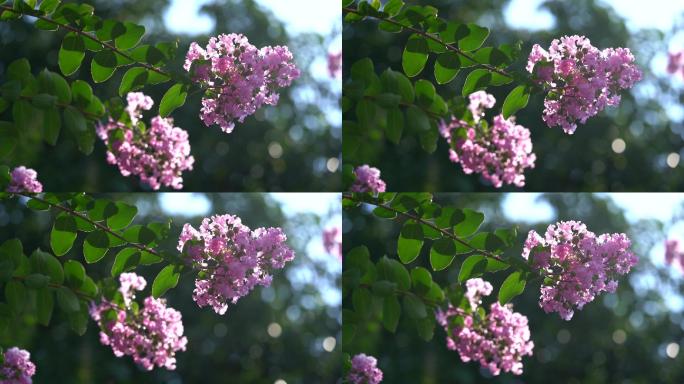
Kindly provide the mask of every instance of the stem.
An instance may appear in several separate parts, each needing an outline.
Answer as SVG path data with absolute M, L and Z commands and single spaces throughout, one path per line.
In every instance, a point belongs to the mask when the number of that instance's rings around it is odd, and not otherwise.
M 153 249 L 139 243 L 131 242 L 115 231 L 104 225 L 91 219 L 85 215 L 78 212 L 70 208 L 43 199 L 35 195 L 23 193 L 19 193 L 18 195 L 34 199 L 41 202 L 49 205 L 68 214 L 79 218 L 86 221 L 101 230 L 106 232 L 132 246 L 142 251 L 147 252 L 163 259 L 167 259 L 165 257 Z
M 431 116 L 436 119 L 441 119 L 444 117 L 416 104 L 403 102 L 404 101 L 400 101 L 399 106 L 406 108 L 408 108 L 414 106 L 420 109 L 425 113 Z M 368 100 L 375 101 L 379 100 L 378 99 L 378 98 L 374 96 L 364 96 L 362 97 Z
M 0 8 L 0 14 L 5 11 L 31 16 L 36 18 L 53 24 L 66 30 L 73 32 L 93 41 L 112 51 L 145 68 L 170 78 L 174 77 L 171 74 L 161 69 L 147 63 L 137 61 L 131 56 L 115 47 L 114 45 L 101 41 L 96 37 L 79 29 L 66 24 L 60 23 L 48 17 L 41 15 L 38 11 L 30 12 L 24 12 L 18 11 L 8 6 L 2 5 Z
M 390 18 L 382 18 L 375 16 L 361 14 L 357 9 L 345 7 L 342 10 L 365 17 L 369 17 L 378 20 L 384 21 L 411 31 L 436 42 L 442 45 L 453 52 L 466 58 L 473 62 L 477 63 L 474 56 L 450 44 L 446 43 L 440 39 L 422 30 L 409 26 L 407 26 Z M 476 66 L 486 69 L 491 72 L 494 72 L 511 79 L 514 79 L 514 76 L 504 71 L 489 64 L 478 63 Z
M 68 289 L 75 293 L 78 296 L 85 299 L 92 301 L 93 301 L 97 298 L 91 296 L 86 293 L 79 290 L 68 287 L 64 285 L 52 283 L 48 283 L 47 285 L 48 287 L 57 289 L 64 288 Z M 22 282 L 26 280 L 26 276 L 12 276 L 11 278 L 14 280 Z
M 436 308 L 440 306 L 441 303 L 436 301 L 430 300 L 415 294 L 415 293 L 398 289 L 395 289 L 393 292 L 396 294 L 407 296 L 413 296 L 417 298 L 423 302 L 427 305 L 432 308 Z M 359 284 L 359 286 L 368 289 L 372 289 L 371 285 L 367 284 Z
M 406 212 L 401 211 L 388 205 L 382 204 L 376 201 L 359 201 L 354 199 L 349 195 L 343 193 L 343 199 L 347 199 L 352 201 L 365 203 L 386 209 L 407 218 L 425 225 L 439 232 L 443 235 L 469 248 L 478 253 L 480 253 L 490 258 L 506 263 L 505 261 L 498 256 L 486 250 L 482 250 L 472 246 L 472 245 L 454 234 L 446 230 L 439 227 L 431 222 Z
M 71 106 L 77 110 L 82 114 L 87 117 L 88 117 L 93 120 L 99 120 L 101 117 L 75 107 L 69 104 L 59 103 L 60 102 L 55 102 L 55 106 L 65 109 L 64 108 Z M 32 101 L 34 97 L 28 96 L 19 96 L 20 99 L 28 101 Z

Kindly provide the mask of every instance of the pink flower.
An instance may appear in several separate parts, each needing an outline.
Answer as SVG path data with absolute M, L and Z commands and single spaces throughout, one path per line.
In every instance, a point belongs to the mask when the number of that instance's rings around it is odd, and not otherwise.
M 326 252 L 337 256 L 338 258 L 342 258 L 342 233 L 341 228 L 337 227 L 331 227 L 323 231 L 323 244 Z
M 516 125 L 514 118 L 504 119 L 502 115 L 494 116 L 493 125 L 487 128 L 479 122 L 485 108 L 490 108 L 494 106 L 495 100 L 493 96 L 482 91 L 471 94 L 469 109 L 473 116 L 474 126 L 463 120 L 453 118 L 448 124 L 442 121 L 439 126 L 439 131 L 451 146 L 449 153 L 450 160 L 455 163 L 460 163 L 465 174 L 479 173 L 497 188 L 504 184 L 513 184 L 522 188 L 525 184 L 524 169 L 535 167 L 536 156 L 532 151 L 532 144 L 529 130 L 521 125 Z
M 369 192 L 374 193 L 385 192 L 386 186 L 385 182 L 379 178 L 381 174 L 380 170 L 374 167 L 370 167 L 369 165 L 363 165 L 356 168 L 354 171 L 356 178 L 351 188 L 351 192 L 360 192 L 358 193 Z
M 4 360 L 0 368 L 0 384 L 32 384 L 31 376 L 35 375 L 36 367 L 30 360 L 30 353 L 27 351 L 13 346 L 4 352 Z
M 258 285 L 269 286 L 272 279 L 270 272 L 274 269 L 282 269 L 286 263 L 294 259 L 294 252 L 285 244 L 287 237 L 280 228 L 259 228 L 253 231 L 242 223 L 239 217 L 227 214 L 213 216 L 203 220 L 198 231 L 189 224 L 185 224 L 179 239 L 178 250 L 189 256 L 188 260 L 200 273 L 195 281 L 195 288 L 193 292 L 193 299 L 200 307 L 211 306 L 217 314 L 225 314 L 229 302 L 234 304 Z
M 679 73 L 684 79 L 684 49 L 676 52 L 668 52 L 668 61 L 667 72 L 671 74 Z
M 352 366 L 348 374 L 347 379 L 351 384 L 377 384 L 381 382 L 383 378 L 383 373 L 377 366 L 377 361 L 375 357 L 370 356 L 363 354 L 357 354 L 351 359 Z
M 43 188 L 42 184 L 37 179 L 37 173 L 35 170 L 22 166 L 18 166 L 10 173 L 11 180 L 6 192 L 15 193 L 38 193 L 42 192 Z
M 202 101 L 201 118 L 207 127 L 217 123 L 226 134 L 232 132 L 236 121 L 242 123 L 246 117 L 252 115 L 263 105 L 276 105 L 279 99 L 278 88 L 290 86 L 292 82 L 301 75 L 293 62 L 293 56 L 287 47 L 282 46 L 257 48 L 249 42 L 245 36 L 240 34 L 222 34 L 217 37 L 211 37 L 205 50 L 196 43 L 192 43 L 187 54 L 184 69 L 190 73 L 193 80 L 199 83 L 206 91 Z
M 574 35 L 553 40 L 548 52 L 535 43 L 528 58 L 527 70 L 549 90 L 544 102 L 545 107 L 543 119 L 549 127 L 559 126 L 568 134 L 574 133 L 578 122 L 584 124 L 587 119 L 597 114 L 608 106 L 618 105 L 620 101 L 620 91 L 631 87 L 642 78 L 642 73 L 634 63 L 635 58 L 628 48 L 608 48 L 601 51 L 594 47 L 586 37 Z
M 110 118 L 106 124 L 98 124 L 96 132 L 108 148 L 107 157 L 108 164 L 118 165 L 120 171 L 123 176 L 135 175 L 154 190 L 158 190 L 162 185 L 176 189 L 182 189 L 183 185 L 182 172 L 193 169 L 194 157 L 190 155 L 191 151 L 188 134 L 185 130 L 173 126 L 173 120 L 169 118 L 163 118 L 159 116 L 152 118 L 150 127 L 146 129 L 138 124 L 142 109 L 150 109 L 153 103 L 152 99 L 141 93 L 129 93 L 127 98 L 129 103 L 126 109 L 131 122 L 117 121 Z
M 557 311 L 562 319 L 569 320 L 573 317 L 575 307 L 580 310 L 602 292 L 615 292 L 618 276 L 628 273 L 633 266 L 637 264 L 638 259 L 629 249 L 631 243 L 625 234 L 604 234 L 597 236 L 582 223 L 577 221 L 564 221 L 549 225 L 543 238 L 533 230 L 529 232 L 522 255 L 526 259 L 531 257 L 533 267 L 541 274 L 550 277 L 542 287 L 539 305 L 547 313 Z
M 680 269 L 684 272 L 684 250 L 681 245 L 680 241 L 676 239 L 668 239 L 665 243 L 665 260 L 667 265 L 671 265 L 675 260 L 678 264 Z
M 181 313 L 174 309 L 166 306 L 166 301 L 162 299 L 156 299 L 150 296 L 145 298 L 141 310 L 133 309 L 131 302 L 134 291 L 144 289 L 146 283 L 145 279 L 133 273 L 125 273 L 120 276 L 121 286 L 119 290 L 124 297 L 124 308 L 105 300 L 97 305 L 91 304 L 90 315 L 98 324 L 101 330 L 100 335 L 100 340 L 103 345 L 109 345 L 117 358 L 126 355 L 133 357 L 134 362 L 146 370 L 151 370 L 156 366 L 172 370 L 176 368 L 176 352 L 186 350 L 187 338 L 183 336 L 184 330 Z
M 471 305 L 471 312 L 450 305 L 446 311 L 438 310 L 435 315 L 437 321 L 447 332 L 447 348 L 458 352 L 463 362 L 476 361 L 483 367 L 488 369 L 493 375 L 499 375 L 502 371 L 520 375 L 523 371 L 522 356 L 531 355 L 535 344 L 530 340 L 530 333 L 527 317 L 517 312 L 513 312 L 511 303 L 503 306 L 496 302 L 490 305 L 490 312 L 483 317 L 475 310 L 481 305 L 481 297 L 489 295 L 492 290 L 491 284 L 479 278 L 466 281 L 467 291 L 465 295 Z
M 331 78 L 336 78 L 341 76 L 342 70 L 342 53 L 341 51 L 337 53 L 332 53 L 332 52 L 328 54 L 328 70 Z

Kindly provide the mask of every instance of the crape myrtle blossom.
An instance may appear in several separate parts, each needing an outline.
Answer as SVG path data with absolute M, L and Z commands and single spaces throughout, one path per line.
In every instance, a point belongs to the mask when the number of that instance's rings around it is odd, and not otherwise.
M 187 338 L 183 336 L 184 330 L 181 313 L 173 308 L 167 307 L 165 299 L 159 299 L 149 296 L 144 299 L 142 309 L 133 309 L 132 302 L 135 291 L 139 291 L 145 288 L 146 284 L 145 279 L 133 273 L 124 273 L 120 275 L 120 287 L 119 291 L 123 297 L 124 307 L 108 301 L 103 301 L 97 305 L 92 303 L 89 311 L 91 316 L 98 324 L 101 330 L 100 335 L 101 344 L 110 346 L 117 357 L 128 355 L 132 357 L 134 362 L 146 370 L 151 370 L 156 366 L 172 370 L 176 368 L 176 351 L 186 351 Z
M 682 245 L 679 240 L 675 239 L 668 239 L 665 243 L 665 261 L 667 265 L 672 265 L 673 262 L 676 262 L 680 269 L 684 271 L 684 249 L 682 249 Z
M 189 224 L 185 224 L 179 238 L 178 248 L 187 258 L 187 262 L 200 271 L 195 282 L 195 288 L 193 292 L 193 299 L 200 307 L 211 306 L 217 314 L 225 314 L 229 302 L 234 304 L 258 285 L 269 286 L 272 279 L 271 270 L 282 269 L 286 263 L 294 259 L 294 252 L 285 244 L 287 238 L 281 228 L 260 228 L 253 230 L 243 224 L 238 216 L 226 214 L 203 219 L 198 231 Z
M 27 351 L 13 346 L 4 352 L 3 361 L 0 367 L 0 384 L 31 384 L 32 380 L 31 377 L 35 375 L 36 369 L 34 363 L 30 361 L 30 353 Z
M 676 52 L 668 52 L 668 61 L 667 72 L 670 74 L 679 74 L 684 79 L 684 49 Z
M 381 382 L 383 378 L 383 373 L 377 366 L 377 361 L 375 357 L 361 353 L 354 356 L 351 360 L 351 368 L 347 376 L 347 381 L 353 384 L 377 384 Z
M 323 245 L 327 253 L 334 255 L 341 259 L 342 255 L 342 232 L 340 227 L 331 227 L 323 231 Z
M 575 309 L 581 309 L 603 292 L 615 292 L 618 285 L 617 279 L 621 275 L 627 274 L 638 261 L 637 257 L 629 250 L 631 243 L 629 238 L 623 233 L 596 235 L 587 229 L 586 225 L 578 221 L 563 221 L 549 225 L 543 237 L 534 230 L 530 231 L 524 245 L 522 257 L 526 259 L 531 258 L 532 265 L 541 275 L 548 276 L 545 283 L 541 288 L 540 307 L 547 313 L 556 312 L 565 320 L 571 320 Z
M 343 61 L 342 51 L 336 53 L 332 52 L 328 53 L 328 70 L 331 78 L 336 78 L 341 76 L 342 70 L 342 59 Z
M 184 69 L 190 73 L 192 79 L 200 84 L 206 91 L 202 100 L 201 117 L 206 126 L 219 125 L 224 132 L 229 133 L 234 129 L 236 120 L 241 123 L 263 105 L 277 105 L 279 98 L 278 88 L 290 86 L 292 82 L 301 75 L 293 62 L 293 55 L 286 46 L 268 46 L 258 49 L 242 34 L 222 34 L 217 37 L 211 37 L 205 49 L 195 42 L 191 44 L 185 60 Z
M 153 101 L 150 97 L 138 92 L 128 93 L 126 110 L 129 121 L 117 121 L 111 118 L 106 123 L 97 125 L 96 130 L 98 135 L 107 147 L 107 162 L 118 167 L 123 176 L 137 175 L 141 181 L 157 191 L 162 185 L 176 189 L 182 189 L 183 183 L 182 172 L 193 169 L 194 157 L 190 155 L 189 135 L 186 131 L 173 125 L 173 119 L 157 116 L 152 118 L 150 127 L 145 127 L 140 121 L 142 111 L 152 109 Z
M 12 170 L 10 174 L 11 179 L 7 191 L 11 193 L 38 193 L 42 192 L 43 188 L 42 184 L 37 179 L 37 172 L 34 170 L 23 166 L 19 166 Z
M 449 123 L 441 121 L 439 125 L 440 133 L 450 145 L 449 155 L 451 162 L 460 163 L 465 174 L 479 173 L 497 188 L 505 184 L 513 184 L 522 188 L 525 184 L 524 169 L 535 167 L 536 156 L 532 151 L 532 143 L 529 129 L 515 123 L 514 117 L 506 119 L 500 114 L 494 117 L 492 126 L 488 126 L 481 121 L 485 109 L 494 107 L 495 98 L 482 90 L 469 95 L 470 102 L 468 108 L 471 113 L 473 124 L 466 121 L 453 117 Z
M 642 77 L 642 73 L 634 63 L 635 59 L 628 48 L 608 48 L 600 50 L 590 44 L 590 40 L 583 36 L 572 35 L 554 39 L 548 52 L 535 43 L 528 58 L 527 70 L 548 90 L 544 103 L 543 119 L 549 127 L 560 126 L 565 133 L 572 134 L 576 130 L 578 122 L 583 124 L 591 117 L 597 114 L 608 106 L 617 106 L 621 99 L 619 92 L 632 87 Z
M 502 305 L 497 301 L 490 305 L 488 313 L 483 316 L 476 310 L 481 304 L 481 297 L 489 295 L 492 291 L 493 285 L 479 278 L 466 281 L 467 290 L 465 295 L 471 305 L 471 311 L 466 311 L 450 304 L 446 310 L 437 309 L 436 320 L 445 330 L 447 334 L 447 348 L 458 352 L 463 362 L 476 361 L 494 375 L 499 375 L 502 371 L 520 375 L 523 371 L 522 356 L 531 355 L 535 344 L 530 340 L 530 333 L 527 317 L 512 310 L 512 304 Z
M 351 191 L 362 193 L 368 192 L 375 193 L 385 192 L 386 186 L 385 182 L 380 178 L 381 174 L 380 170 L 377 168 L 364 164 L 364 165 L 357 167 L 354 171 L 356 179 L 351 187 Z

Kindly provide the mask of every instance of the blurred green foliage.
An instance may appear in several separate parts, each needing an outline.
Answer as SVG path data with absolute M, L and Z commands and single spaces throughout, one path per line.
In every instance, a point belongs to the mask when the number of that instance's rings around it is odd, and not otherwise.
M 555 26 L 548 30 L 533 31 L 511 28 L 505 23 L 504 12 L 510 1 L 478 0 L 416 0 L 407 4 L 433 5 L 438 8 L 440 16 L 451 21 L 474 22 L 491 29 L 487 45 L 510 44 L 523 40 L 522 57 L 510 68 L 524 72 L 528 54 L 535 42 L 547 49 L 552 39 L 565 35 L 586 35 L 597 48 L 616 47 L 630 47 L 637 59 L 637 63 L 644 73 L 644 79 L 630 92 L 624 92 L 619 108 L 611 107 L 579 127 L 573 136 L 566 135 L 558 128 L 549 129 L 542 120 L 543 95 L 533 94 L 527 108 L 517 113 L 517 122 L 531 130 L 534 150 L 537 156 L 536 168 L 526 171 L 526 191 L 607 191 L 636 190 L 641 191 L 680 190 L 684 185 L 684 174 L 681 170 L 681 161 L 674 170 L 665 163 L 669 153 L 682 154 L 684 132 L 681 122 L 671 120 L 669 113 L 673 104 L 683 104 L 684 94 L 668 77 L 656 77 L 651 67 L 653 56 L 667 54 L 669 38 L 684 24 L 680 15 L 662 15 L 663 18 L 678 20 L 673 31 L 648 30 L 630 31 L 625 22 L 614 10 L 597 0 L 581 0 L 573 1 L 549 0 L 541 5 L 553 15 Z M 492 190 L 476 175 L 464 175 L 460 166 L 449 161 L 447 142 L 440 138 L 436 152 L 430 155 L 424 152 L 417 137 L 409 134 L 397 146 L 385 139 L 380 129 L 368 133 L 370 139 L 358 150 L 354 165 L 367 163 L 380 169 L 390 191 L 463 191 Z M 380 31 L 375 21 L 344 25 L 343 42 L 345 48 L 343 80 L 348 78 L 351 65 L 358 60 L 369 57 L 374 61 L 377 74 L 388 68 L 401 71 L 402 51 L 410 34 L 404 32 L 397 34 Z M 438 91 L 446 100 L 460 94 L 466 75 L 462 71 L 454 82 L 444 86 L 437 86 Z M 506 94 L 515 87 L 514 83 L 506 86 L 487 88 L 498 99 L 494 111 L 499 112 Z M 615 139 L 623 139 L 627 146 L 623 153 L 615 153 L 610 147 Z M 431 70 L 419 76 L 435 83 Z M 426 67 L 430 68 L 435 59 L 431 58 Z M 513 186 L 503 190 L 516 190 Z
M 328 215 L 303 214 L 287 217 L 278 202 L 264 194 L 209 194 L 211 214 L 231 213 L 240 216 L 245 224 L 253 228 L 264 226 L 282 226 L 288 237 L 288 243 L 296 252 L 296 259 L 274 275 L 271 287 L 258 288 L 229 308 L 224 316 L 217 315 L 209 308 L 199 308 L 191 298 L 195 280 L 191 274 L 183 274 L 178 286 L 166 294 L 169 305 L 182 312 L 185 333 L 189 341 L 187 351 L 177 353 L 178 363 L 176 371 L 158 369 L 148 373 L 137 367 L 129 357 L 116 358 L 109 347 L 100 345 L 97 325 L 90 320 L 85 336 L 80 337 L 71 331 L 63 313 L 56 311 L 49 327 L 16 325 L 0 335 L 0 345 L 7 347 L 18 345 L 30 351 L 37 368 L 33 383 L 222 383 L 271 384 L 281 379 L 290 384 L 314 384 L 333 383 L 341 374 L 341 356 L 336 347 L 331 353 L 323 350 L 323 340 L 329 336 L 339 340 L 341 324 L 340 308 L 323 299 L 339 286 L 340 269 L 332 268 L 328 260 L 309 256 L 308 247 L 309 241 L 320 241 L 322 227 L 335 212 Z M 29 211 L 18 198 L 0 202 L 0 242 L 16 237 L 22 240 L 26 253 L 39 247 L 48 251 L 52 217 L 49 213 Z M 175 253 L 177 237 L 184 223 L 188 222 L 197 228 L 203 217 L 170 216 L 162 210 L 158 194 L 111 194 L 96 196 L 135 204 L 139 210 L 135 223 L 146 223 L 173 218 L 170 236 L 159 248 Z M 110 254 L 100 263 L 86 265 L 87 273 L 96 280 L 108 276 L 115 254 Z M 136 268 L 149 282 L 144 294 L 149 294 L 152 281 L 162 265 Z M 279 324 L 282 333 L 277 337 L 269 336 L 267 329 L 272 323 Z M 74 259 L 83 261 L 83 256 L 73 250 L 59 260 Z M 333 266 L 338 262 L 331 256 Z
M 206 36 L 172 35 L 165 27 L 162 19 L 170 0 L 133 1 L 129 0 L 95 0 L 78 2 L 93 4 L 97 16 L 144 24 L 147 30 L 143 43 L 180 40 L 177 58 L 168 68 L 181 73 L 186 49 L 193 40 L 205 45 L 209 36 L 221 33 L 243 33 L 257 46 L 272 45 L 288 45 L 303 75 L 290 88 L 282 90 L 279 105 L 263 108 L 237 126 L 233 133 L 225 134 L 217 127 L 206 127 L 199 118 L 201 94 L 193 94 L 184 106 L 173 114 L 176 125 L 189 131 L 193 155 L 196 160 L 194 171 L 184 173 L 185 191 L 312 191 L 339 190 L 341 181 L 336 168 L 327 169 L 327 160 L 340 157 L 341 139 L 340 122 L 336 121 L 339 113 L 339 91 L 331 80 L 314 78 L 309 69 L 314 59 L 327 59 L 328 45 L 336 32 L 331 29 L 329 37 L 311 33 L 290 35 L 281 21 L 272 13 L 253 0 L 215 0 L 203 6 L 202 12 L 215 22 L 214 30 Z M 11 167 L 23 164 L 37 170 L 41 180 L 48 191 L 127 191 L 145 189 L 135 177 L 122 177 L 117 168 L 106 163 L 104 145 L 98 140 L 93 154 L 85 156 L 79 152 L 74 141 L 65 134 L 54 147 L 43 143 L 25 142 L 11 156 Z M 18 21 L 0 23 L 0 82 L 9 63 L 18 58 L 27 57 L 35 73 L 45 68 L 58 72 L 57 55 L 64 32 L 38 31 L 28 17 Z M 93 86 L 95 94 L 104 100 L 117 95 L 118 85 L 125 71 L 119 70 L 111 81 Z M 153 97 L 158 106 L 162 95 L 171 84 L 146 87 L 143 91 Z M 83 66 L 70 80 L 80 79 L 91 82 L 89 66 Z M 0 120 L 11 120 L 11 110 L 0 115 Z
M 380 323 L 371 322 L 363 332 L 358 329 L 352 343 L 345 347 L 345 352 L 370 354 L 377 357 L 387 383 L 431 384 L 496 382 L 504 383 L 681 383 L 684 379 L 684 368 L 681 363 L 681 352 L 674 358 L 666 357 L 666 346 L 673 342 L 681 347 L 684 340 L 684 317 L 681 310 L 682 275 L 677 268 L 656 267 L 655 259 L 663 260 L 664 256 L 658 253 L 653 259 L 649 254 L 655 244 L 662 243 L 668 227 L 683 218 L 681 207 L 672 223 L 647 220 L 629 223 L 625 213 L 606 197 L 588 194 L 547 194 L 540 198 L 553 206 L 554 218 L 549 221 L 580 219 L 595 233 L 626 232 L 632 241 L 632 249 L 641 260 L 627 277 L 621 278 L 617 293 L 602 295 L 575 313 L 571 321 L 564 321 L 555 314 L 546 314 L 538 307 L 539 283 L 529 284 L 523 294 L 512 300 L 515 310 L 529 317 L 531 337 L 535 344 L 534 355 L 523 359 L 524 371 L 522 377 L 505 374 L 494 378 L 476 363 L 462 363 L 457 352 L 447 350 L 444 330 L 436 329 L 434 339 L 429 342 L 421 341 L 410 324 L 401 320 L 396 334 L 387 333 Z M 344 211 L 344 252 L 362 244 L 369 247 L 373 261 L 385 255 L 396 258 L 396 237 L 401 225 L 376 218 L 367 210 L 356 208 Z M 517 250 L 519 254 L 528 231 L 534 229 L 543 234 L 549 223 L 514 223 L 504 215 L 503 206 L 506 194 L 437 194 L 435 202 L 470 208 L 484 212 L 486 217 L 482 230 L 489 231 L 502 226 L 519 225 Z M 453 267 L 441 273 L 433 273 L 434 280 L 442 285 L 457 281 L 458 269 Z M 421 266 L 429 268 L 427 249 L 408 267 Z M 497 287 L 507 275 L 505 271 L 485 276 Z M 654 194 L 643 198 L 655 203 L 659 197 Z M 494 298 L 484 300 L 487 306 Z M 343 308 L 350 305 L 345 298 Z

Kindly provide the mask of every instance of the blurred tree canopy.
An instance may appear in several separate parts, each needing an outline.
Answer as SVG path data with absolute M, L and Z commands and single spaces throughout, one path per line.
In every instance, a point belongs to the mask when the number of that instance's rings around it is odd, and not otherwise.
M 170 0 L 135 1 L 131 0 L 85 0 L 77 3 L 89 3 L 95 7 L 95 14 L 103 18 L 132 21 L 146 26 L 147 32 L 143 42 L 179 41 L 177 57 L 168 67 L 181 72 L 187 47 L 193 40 L 205 45 L 209 36 L 231 32 L 245 34 L 256 47 L 267 45 L 288 45 L 303 75 L 289 88 L 283 89 L 278 106 L 264 108 L 238 125 L 233 133 L 225 134 L 217 127 L 207 127 L 200 121 L 201 94 L 191 95 L 185 106 L 173 114 L 176 125 L 187 130 L 196 162 L 194 171 L 184 173 L 184 189 L 191 191 L 338 191 L 341 183 L 337 167 L 341 144 L 341 127 L 336 114 L 339 109 L 339 91 L 331 80 L 312 77 L 310 69 L 313 59 L 326 60 L 329 42 L 336 32 L 331 29 L 329 37 L 311 33 L 290 35 L 281 21 L 272 13 L 253 0 L 216 0 L 204 6 L 201 11 L 215 21 L 215 29 L 206 36 L 172 35 L 165 27 L 163 17 Z M 122 177 L 116 166 L 108 165 L 105 159 L 105 147 L 98 139 L 93 154 L 86 156 L 79 152 L 75 142 L 65 134 L 54 147 L 40 142 L 23 142 L 11 156 L 11 166 L 24 165 L 36 169 L 42 182 L 48 191 L 127 191 L 144 189 L 135 177 Z M 0 83 L 9 62 L 22 57 L 28 58 L 35 73 L 45 68 L 58 72 L 57 56 L 64 32 L 38 31 L 27 17 L 17 21 L 0 23 Z M 125 71 L 119 70 L 112 81 L 93 85 L 95 94 L 104 100 L 117 95 L 118 84 Z M 153 97 L 157 106 L 169 84 L 145 87 L 142 91 Z M 68 79 L 80 79 L 93 83 L 86 65 Z M 0 120 L 11 120 L 11 109 L 0 116 Z M 328 167 L 329 159 L 335 166 Z
M 18 345 L 28 350 L 38 369 L 33 383 L 221 383 L 272 384 L 280 379 L 289 384 L 314 384 L 333 383 L 341 374 L 341 356 L 336 347 L 331 353 L 323 349 L 323 342 L 328 336 L 339 340 L 341 324 L 340 307 L 324 300 L 324 287 L 339 287 L 339 270 L 331 269 L 326 260 L 311 258 L 306 249 L 311 240 L 320 241 L 321 227 L 330 217 L 326 215 L 302 214 L 287 218 L 278 203 L 265 195 L 215 194 L 206 196 L 211 204 L 210 214 L 230 213 L 240 216 L 245 224 L 254 229 L 261 226 L 282 226 L 296 255 L 295 260 L 274 274 L 272 286 L 265 288 L 258 288 L 229 308 L 224 316 L 217 315 L 209 308 L 199 308 L 192 299 L 194 276 L 182 275 L 178 287 L 165 294 L 170 306 L 181 312 L 188 343 L 187 351 L 177 353 L 177 370 L 156 369 L 149 373 L 137 367 L 130 357 L 115 358 L 110 347 L 100 345 L 97 325 L 90 320 L 85 336 L 78 336 L 71 331 L 63 313 L 55 311 L 50 326 L 19 327 L 12 326 L 0 336 L 0 345 L 7 347 Z M 0 242 L 16 237 L 22 241 L 26 253 L 38 248 L 50 250 L 49 237 L 52 220 L 50 213 L 27 210 L 22 201 L 14 199 L 0 202 Z M 203 217 L 172 217 L 162 210 L 157 194 L 113 194 L 96 196 L 134 204 L 140 209 L 135 222 L 144 223 L 168 219 L 173 219 L 170 237 L 160 248 L 174 251 L 183 224 L 187 222 L 198 228 Z M 89 273 L 95 280 L 108 276 L 114 257 L 110 253 L 102 263 L 85 265 Z M 136 270 L 148 281 L 147 295 L 159 266 L 147 266 Z M 274 338 L 266 331 L 271 323 L 280 326 L 281 334 Z M 76 249 L 61 258 L 84 259 Z
M 666 230 L 671 224 L 648 219 L 629 224 L 624 212 L 607 198 L 590 194 L 547 194 L 540 197 L 553 207 L 556 216 L 548 223 L 529 224 L 512 222 L 503 213 L 504 194 L 437 194 L 434 199 L 439 203 L 474 209 L 486 213 L 483 231 L 518 224 L 518 245 L 514 249 L 519 254 L 528 231 L 534 229 L 543 234 L 548 224 L 561 220 L 582 220 L 595 234 L 625 232 L 632 239 L 632 249 L 639 258 L 639 264 L 622 280 L 616 293 L 602 295 L 575 313 L 571 321 L 565 321 L 555 314 L 546 314 L 538 307 L 539 283 L 529 284 L 522 295 L 513 300 L 514 310 L 528 316 L 531 338 L 535 344 L 533 356 L 523 358 L 524 372 L 520 377 L 506 374 L 493 378 L 487 369 L 480 369 L 478 362 L 462 363 L 457 352 L 446 349 L 445 332 L 437 326 L 434 337 L 429 343 L 421 340 L 408 322 L 400 321 L 396 334 L 389 333 L 380 325 L 373 322 L 362 332 L 358 330 L 351 344 L 344 347 L 345 352 L 370 354 L 377 357 L 387 383 L 433 384 L 494 382 L 499 383 L 681 383 L 684 379 L 684 367 L 681 363 L 681 352 L 673 358 L 666 357 L 667 344 L 674 343 L 681 348 L 684 341 L 684 317 L 681 311 L 682 273 L 676 268 L 658 268 L 648 254 L 656 243 L 663 243 Z M 362 244 L 368 246 L 374 261 L 385 255 L 396 258 L 396 237 L 400 229 L 400 224 L 379 219 L 361 209 L 355 208 L 344 212 L 344 252 Z M 432 276 L 440 284 L 457 281 L 458 268 L 451 268 Z M 427 247 L 413 264 L 429 268 Z M 495 287 L 500 285 L 507 273 L 501 272 L 487 276 Z M 682 221 L 681 207 L 673 222 Z M 658 194 L 652 194 L 647 199 L 658 200 Z M 487 306 L 494 298 L 490 297 L 484 301 Z M 350 305 L 345 298 L 343 308 Z
M 505 23 L 504 13 L 509 1 L 482 0 L 420 0 L 407 3 L 437 6 L 441 17 L 458 22 L 475 22 L 490 29 L 489 44 L 495 45 L 523 40 L 522 55 L 510 69 L 524 71 L 528 55 L 535 42 L 547 49 L 552 39 L 567 35 L 586 35 L 598 49 L 610 47 L 629 47 L 635 55 L 645 77 L 629 92 L 624 92 L 620 107 L 610 107 L 578 127 L 574 136 L 565 135 L 560 128 L 548 128 L 542 119 L 543 95 L 533 94 L 527 107 L 516 114 L 518 123 L 530 129 L 537 160 L 535 169 L 526 170 L 526 191 L 640 191 L 681 190 L 684 186 L 684 175 L 681 162 L 674 168 L 667 167 L 666 158 L 671 153 L 682 155 L 684 131 L 681 122 L 673 121 L 668 113 L 673 105 L 682 105 L 684 94 L 667 78 L 657 77 L 652 70 L 652 59 L 656 54 L 665 55 L 668 49 L 668 40 L 684 23 L 679 15 L 662 15 L 663 18 L 678 20 L 673 31 L 645 30 L 634 32 L 627 29 L 626 22 L 609 7 L 597 0 L 581 0 L 573 1 L 549 0 L 541 5 L 553 15 L 555 26 L 548 30 L 532 31 L 524 29 L 513 29 Z M 408 135 L 397 145 L 385 140 L 381 130 L 369 132 L 369 138 L 353 160 L 353 166 L 366 163 L 379 168 L 390 191 L 472 191 L 493 189 L 480 180 L 478 175 L 465 175 L 459 165 L 449 162 L 447 142 L 440 138 L 437 149 L 433 154 L 424 153 L 416 136 Z M 362 58 L 371 57 L 378 74 L 389 67 L 400 71 L 402 51 L 410 34 L 404 33 L 395 34 L 380 31 L 375 21 L 364 21 L 359 23 L 344 25 L 343 44 L 346 49 L 344 57 L 344 79 L 348 78 L 351 65 Z M 438 93 L 446 99 L 459 95 L 466 77 L 462 71 L 456 80 L 444 86 L 437 86 Z M 516 84 L 487 88 L 498 99 L 494 111 L 499 111 L 506 95 Z M 623 153 L 615 153 L 610 146 L 615 139 L 622 139 L 627 146 Z M 419 77 L 434 82 L 432 71 L 425 71 Z M 513 186 L 503 190 L 516 190 Z

